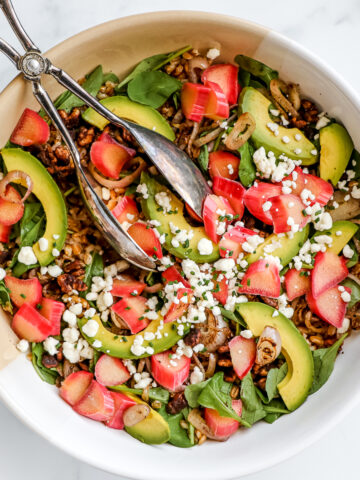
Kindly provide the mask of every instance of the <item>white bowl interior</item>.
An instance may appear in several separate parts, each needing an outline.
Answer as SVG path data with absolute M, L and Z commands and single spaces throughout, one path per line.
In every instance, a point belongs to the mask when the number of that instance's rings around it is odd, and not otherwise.
M 283 417 L 271 426 L 262 422 L 249 430 L 242 429 L 226 443 L 206 442 L 201 448 L 178 449 L 169 445 L 159 446 L 143 445 L 125 433 L 105 428 L 102 424 L 81 417 L 59 398 L 56 388 L 41 382 L 24 356 L 18 356 L 14 347 L 15 337 L 10 333 L 5 316 L 1 313 L 0 324 L 0 396 L 9 407 L 26 423 L 54 444 L 84 461 L 108 471 L 136 479 L 156 480 L 194 478 L 199 480 L 232 479 L 268 467 L 294 454 L 321 436 L 360 400 L 360 382 L 357 372 L 360 368 L 360 360 L 355 335 L 346 342 L 345 353 L 338 359 L 334 372 L 325 387 L 308 399 L 304 405 L 291 415 Z M 51 50 L 48 55 L 58 66 L 62 66 L 77 78 L 99 63 L 121 75 L 142 58 L 152 54 L 171 50 L 189 43 L 198 47 L 219 46 L 222 51 L 221 60 L 231 61 L 237 52 L 251 55 L 279 70 L 283 78 L 297 81 L 306 95 L 318 101 L 324 110 L 340 119 L 348 129 L 356 145 L 360 147 L 360 110 L 358 97 L 339 77 L 321 62 L 296 44 L 273 32 L 239 19 L 197 12 L 163 12 L 120 19 L 79 34 Z M 7 119 L 0 132 L 0 144 L 4 144 L 24 107 L 37 107 L 29 88 L 21 79 L 16 79 L 0 96 L 0 119 Z M 49 91 L 53 96 L 62 89 L 52 83 Z

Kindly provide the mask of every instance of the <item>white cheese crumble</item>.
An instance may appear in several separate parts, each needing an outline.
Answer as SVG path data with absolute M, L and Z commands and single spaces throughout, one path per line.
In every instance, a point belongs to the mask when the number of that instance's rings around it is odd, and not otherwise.
M 98 323 L 94 320 L 91 319 L 87 321 L 87 322 L 82 328 L 82 330 L 85 334 L 86 335 L 91 338 L 96 336 L 95 335 L 97 334 L 99 327 Z
M 0 268 L 0 281 L 1 281 L 5 278 L 6 274 L 6 271 L 2 268 Z
M 190 383 L 192 384 L 196 384 L 202 382 L 204 379 L 204 375 L 202 371 L 200 370 L 198 366 L 195 366 L 190 376 Z
M 58 265 L 54 264 L 47 267 L 48 268 L 48 272 L 50 276 L 55 278 L 61 275 L 62 274 L 62 270 Z
M 107 188 L 106 187 L 102 187 L 102 191 L 101 189 L 102 195 L 102 199 L 106 201 L 108 201 L 110 198 L 110 190 Z
M 354 250 L 347 244 L 343 249 L 343 251 L 342 252 L 345 257 L 350 259 L 351 258 L 352 258 L 354 254 Z
M 54 355 L 59 352 L 58 351 L 56 347 L 59 343 L 60 342 L 56 339 L 50 336 L 43 342 L 44 349 L 51 355 Z
M 279 156 L 278 161 L 273 152 L 269 151 L 267 156 L 264 147 L 260 147 L 259 149 L 254 152 L 253 159 L 256 166 L 262 177 L 265 178 L 270 179 L 274 182 L 280 182 L 293 171 L 295 167 L 301 164 L 301 160 L 294 160 L 290 159 L 283 154 Z
M 220 50 L 217 48 L 212 48 L 210 49 L 209 49 L 206 55 L 210 60 L 213 60 L 219 56 L 220 56 Z
M 29 266 L 37 263 L 37 257 L 36 257 L 32 247 L 30 246 L 23 246 L 20 250 L 18 256 L 18 262 L 26 265 Z
M 27 353 L 29 350 L 29 342 L 27 340 L 23 339 L 19 341 L 16 346 L 19 351 L 23 353 Z
M 142 195 L 144 199 L 145 199 L 149 198 L 148 189 L 146 184 L 144 182 L 143 184 L 139 184 L 136 189 L 136 193 L 138 193 Z
M 171 211 L 171 204 L 170 199 L 165 191 L 163 191 L 156 194 L 155 195 L 155 200 L 160 207 L 162 207 L 164 212 L 167 213 Z
M 252 330 L 242 330 L 240 333 L 240 335 L 244 338 L 249 339 L 253 337 L 253 335 L 251 331 Z
M 48 250 L 48 247 L 49 243 L 47 239 L 43 237 L 41 237 L 38 242 L 39 243 L 39 247 L 40 251 L 44 252 Z
M 57 257 L 60 255 L 60 251 L 58 249 L 54 248 L 52 250 L 52 256 Z
M 213 246 L 212 241 L 206 238 L 201 238 L 198 243 L 197 246 L 198 252 L 199 250 L 200 255 L 210 255 L 213 251 Z

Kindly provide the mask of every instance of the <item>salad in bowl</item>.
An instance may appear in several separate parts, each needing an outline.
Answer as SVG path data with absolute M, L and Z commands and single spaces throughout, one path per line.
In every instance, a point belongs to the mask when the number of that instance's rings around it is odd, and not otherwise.
M 0 304 L 11 315 L 11 326 L 19 338 L 17 348 L 29 357 L 39 377 L 58 388 L 60 397 L 76 412 L 109 428 L 123 430 L 140 441 L 150 444 L 170 443 L 178 447 L 193 447 L 208 440 L 223 441 L 261 421 L 272 423 L 296 410 L 327 382 L 345 338 L 360 327 L 359 199 L 360 157 L 340 119 L 329 117 L 317 104 L 301 95 L 301 85 L 284 82 L 275 70 L 253 58 L 238 54 L 232 63 L 221 63 L 218 48 L 201 51 L 187 46 L 176 51 L 144 59 L 122 80 L 113 73 L 104 73 L 101 64 L 78 82 L 114 113 L 160 133 L 176 143 L 199 166 L 213 192 L 204 199 L 202 218 L 178 197 L 128 132 L 113 126 L 69 92 L 64 92 L 54 103 L 75 141 L 84 165 L 98 184 L 98 195 L 135 242 L 158 263 L 155 272 L 142 271 L 117 256 L 98 231 L 83 204 L 71 156 L 44 112 L 25 109 L 7 144 L 1 150 L 0 213 Z

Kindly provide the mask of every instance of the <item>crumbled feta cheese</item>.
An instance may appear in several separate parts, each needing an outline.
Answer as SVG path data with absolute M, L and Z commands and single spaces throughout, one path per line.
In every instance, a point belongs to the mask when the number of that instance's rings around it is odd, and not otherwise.
M 39 243 L 39 247 L 40 251 L 44 252 L 48 250 L 48 247 L 49 243 L 47 239 L 43 237 L 41 237 L 38 242 Z
M 301 164 L 301 161 L 299 159 L 298 161 L 290 159 L 283 154 L 279 156 L 278 161 L 273 152 L 269 151 L 267 156 L 264 146 L 260 148 L 254 152 L 253 159 L 257 169 L 260 173 L 263 178 L 271 179 L 274 182 L 281 182 L 284 178 L 286 176 L 290 175 L 296 166 Z
M 242 248 L 245 252 L 250 253 L 254 253 L 259 245 L 264 242 L 264 238 L 263 238 L 258 235 L 249 235 L 246 241 L 242 244 Z
M 6 274 L 6 271 L 2 268 L 0 268 L 0 281 L 1 281 L 5 278 Z
M 354 251 L 347 243 L 343 249 L 342 254 L 343 252 L 344 257 L 349 258 L 349 259 L 353 257 L 354 253 Z
M 202 255 L 210 255 L 213 251 L 213 246 L 212 241 L 204 237 L 200 239 L 197 245 L 197 248 L 201 256 Z
M 102 346 L 102 342 L 100 340 L 96 339 L 92 344 L 93 347 L 96 348 L 101 348 Z
M 280 111 L 276 109 L 270 109 L 269 112 L 270 110 L 270 114 L 276 117 L 278 117 L 280 115 Z
M 217 260 L 214 264 L 214 268 L 219 271 L 223 271 L 227 272 L 232 270 L 234 268 L 235 264 L 235 263 L 234 259 L 229 259 L 224 258 Z
M 190 376 L 190 383 L 192 384 L 196 384 L 202 382 L 204 379 L 204 375 L 203 373 L 198 366 L 195 366 Z
M 155 199 L 157 203 L 160 207 L 162 207 L 164 212 L 167 213 L 171 211 L 171 204 L 170 199 L 165 191 L 158 192 L 160 193 L 155 194 Z
M 298 148 L 296 148 L 295 150 L 294 148 L 294 152 L 296 155 L 300 155 L 302 153 L 302 149 Z
M 217 48 L 212 48 L 210 49 L 209 49 L 206 55 L 210 60 L 213 60 L 219 56 L 220 56 L 220 50 Z
M 337 329 L 337 333 L 340 334 L 346 333 L 350 326 L 350 322 L 349 318 L 345 317 L 343 321 L 343 323 L 341 327 Z
M 23 339 L 19 341 L 16 346 L 19 351 L 23 353 L 27 353 L 29 350 L 29 342 L 27 340 Z
M 70 328 L 65 328 L 62 333 L 62 335 L 65 341 L 69 343 L 76 343 L 79 338 L 80 333 L 78 329 L 73 327 L 68 327 Z
M 52 250 L 52 256 L 57 257 L 60 255 L 60 251 L 58 249 L 54 248 Z
M 43 343 L 44 348 L 50 355 L 54 355 L 59 352 L 58 351 L 57 348 L 56 348 L 59 343 L 60 342 L 56 339 L 50 336 L 51 337 L 46 338 L 44 342 Z
M 312 149 L 311 152 L 312 155 L 316 156 L 317 154 L 317 150 L 316 149 Z
M 193 347 L 193 351 L 196 353 L 201 352 L 203 349 L 204 351 L 204 345 L 201 343 L 198 344 Z
M 110 198 L 110 190 L 107 188 L 106 187 L 102 187 L 102 191 L 101 189 L 102 195 L 102 199 L 106 201 L 108 201 Z
M 62 319 L 66 322 L 72 327 L 76 326 L 77 325 L 77 321 L 76 316 L 74 313 L 67 309 L 66 309 L 63 314 Z
M 301 141 L 302 137 L 301 134 L 295 134 L 295 140 L 297 141 Z
M 319 216 L 319 221 L 315 223 L 314 224 L 316 230 L 322 231 L 331 229 L 333 224 L 332 218 L 330 214 L 331 213 L 325 212 L 320 215 Z
M 230 162 L 227 166 L 228 171 L 231 176 L 234 172 L 233 166 Z
M 351 196 L 356 199 L 360 199 L 360 187 L 358 187 L 354 185 L 351 192 Z
M 88 292 L 86 295 L 86 300 L 91 301 L 96 301 L 98 297 L 98 293 L 94 292 Z
M 30 246 L 25 246 L 20 249 L 18 256 L 18 262 L 26 265 L 29 266 L 37 263 L 37 257 L 36 257 L 32 247 Z
M 85 334 L 86 335 L 91 338 L 96 336 L 95 335 L 97 334 L 99 327 L 98 323 L 94 320 L 91 319 L 87 321 L 87 322 L 82 328 L 82 330 Z
M 271 201 L 266 201 L 262 206 L 263 211 L 266 212 L 270 210 L 272 205 Z
M 70 312 L 74 313 L 77 316 L 81 315 L 83 308 L 81 302 L 74 304 L 69 307 Z
M 289 137 L 285 135 L 285 136 L 282 137 L 282 142 L 286 144 L 290 143 L 290 139 Z
M 344 290 L 341 294 L 341 297 L 343 301 L 347 303 L 351 301 L 351 294 L 349 292 L 345 291 Z
M 321 115 L 320 113 L 319 118 L 315 126 L 316 129 L 319 130 L 326 126 L 331 120 L 324 115 L 320 116 Z
M 87 318 L 93 318 L 91 317 L 95 316 L 96 312 L 95 308 L 92 307 L 88 309 L 84 312 L 84 317 Z
M 241 336 L 247 339 L 248 339 L 252 338 L 253 334 L 252 334 L 251 330 L 242 330 L 240 333 Z
M 80 361 L 80 353 L 79 349 L 76 348 L 75 344 L 64 342 L 62 346 L 63 350 L 64 357 L 72 363 L 76 363 Z
M 142 195 L 144 199 L 148 199 L 149 197 L 147 185 L 144 182 L 143 184 L 139 184 L 136 189 L 136 193 L 138 193 Z

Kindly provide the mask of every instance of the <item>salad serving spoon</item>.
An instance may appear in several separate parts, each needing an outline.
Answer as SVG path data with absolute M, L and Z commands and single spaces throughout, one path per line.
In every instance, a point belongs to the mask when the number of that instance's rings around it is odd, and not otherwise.
M 40 50 L 32 41 L 23 28 L 13 7 L 11 0 L 0 0 L 0 7 L 25 51 L 25 55 L 21 55 L 11 46 L 7 42 L 0 38 L 0 49 L 13 63 L 18 70 L 23 74 L 24 78 L 32 83 L 32 89 L 35 97 L 61 135 L 72 156 L 76 170 L 78 180 L 85 203 L 96 225 L 106 239 L 122 257 L 138 267 L 148 270 L 155 270 L 156 262 L 140 248 L 116 219 L 96 192 L 97 184 L 87 168 L 81 165 L 80 156 L 76 146 L 71 136 L 53 103 L 41 83 L 41 75 L 46 74 L 51 75 L 62 85 L 114 125 L 125 128 L 135 139 L 160 172 L 185 202 L 194 210 L 197 215 L 202 216 L 202 206 L 204 199 L 211 191 L 203 175 L 187 155 L 172 142 L 160 134 L 117 116 L 105 107 L 94 97 L 88 93 L 66 72 L 52 64 L 48 58 L 43 57 Z

